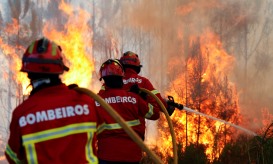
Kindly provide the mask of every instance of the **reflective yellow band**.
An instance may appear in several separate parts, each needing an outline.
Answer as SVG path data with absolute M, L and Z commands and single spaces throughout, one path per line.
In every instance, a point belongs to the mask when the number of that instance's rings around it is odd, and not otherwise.
M 146 112 L 145 118 L 149 118 L 154 114 L 153 107 L 149 102 L 148 104 L 149 110 L 147 114 Z
M 88 140 L 87 141 L 85 148 L 86 159 L 91 163 L 97 163 L 98 159 L 97 158 L 94 154 L 92 147 L 92 142 L 94 135 L 96 131 L 96 123 L 88 122 L 84 123 L 81 123 L 69 125 L 62 127 L 43 131 L 26 135 L 23 136 L 23 144 L 25 148 L 27 157 L 28 163 L 34 164 L 38 163 L 37 156 L 35 148 L 35 143 L 41 142 L 58 138 L 64 137 L 70 135 L 82 133 L 87 133 Z
M 57 45 L 54 43 L 52 43 L 52 56 L 55 56 L 57 52 L 57 51 L 56 48 L 57 50 Z
M 154 94 L 158 94 L 159 92 L 159 91 L 155 89 L 155 90 L 150 91 Z
M 35 42 L 32 42 L 32 43 L 29 48 L 28 53 L 30 53 L 30 55 L 33 51 L 33 47 L 34 49 Z
M 109 130 L 122 129 L 122 128 L 118 123 L 108 124 L 102 123 L 104 124 L 101 124 L 98 128 L 97 134 L 98 132 L 98 134 L 104 131 L 105 130 Z M 131 127 L 131 126 L 135 126 L 140 125 L 140 121 L 137 119 L 138 120 L 126 121 L 127 125 Z
M 26 153 L 27 159 L 29 164 L 38 164 L 37 156 L 34 143 L 30 144 L 29 144 L 24 148 L 26 149 Z
M 101 86 L 101 89 L 99 90 L 105 90 L 105 86 Z
M 7 145 L 6 150 L 7 151 L 5 151 L 8 156 L 16 163 L 22 163 L 18 158 L 16 153 L 12 151 L 12 150 L 9 145 Z
M 94 132 L 89 132 L 91 133 L 87 133 L 88 140 L 87 141 L 85 153 L 86 158 L 89 163 L 98 163 L 98 160 L 96 156 L 94 156 L 94 154 L 92 146 L 92 141 L 94 136 Z
M 96 129 L 96 123 L 91 123 L 87 122 L 89 123 L 84 123 L 74 124 L 58 128 L 47 130 L 39 132 L 26 135 L 23 136 L 23 143 L 24 145 L 27 144 L 40 142 L 53 139 L 62 137 L 73 134 L 88 132 L 90 132 Z

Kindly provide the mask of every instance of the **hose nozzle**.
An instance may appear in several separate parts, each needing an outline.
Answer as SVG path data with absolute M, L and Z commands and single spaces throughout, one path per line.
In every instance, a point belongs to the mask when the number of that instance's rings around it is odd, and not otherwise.
M 172 96 L 168 96 L 168 103 L 167 101 L 168 105 L 169 105 L 174 107 L 180 110 L 184 110 L 183 109 L 184 106 L 181 104 L 174 102 L 174 98 Z

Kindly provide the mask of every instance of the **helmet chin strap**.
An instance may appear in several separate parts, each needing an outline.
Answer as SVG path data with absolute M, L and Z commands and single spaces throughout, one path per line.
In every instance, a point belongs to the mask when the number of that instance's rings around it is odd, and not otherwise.
M 50 84 L 51 81 L 50 78 L 41 78 L 43 79 L 39 79 L 32 81 L 31 80 L 31 84 L 33 88 L 34 89 L 44 84 Z

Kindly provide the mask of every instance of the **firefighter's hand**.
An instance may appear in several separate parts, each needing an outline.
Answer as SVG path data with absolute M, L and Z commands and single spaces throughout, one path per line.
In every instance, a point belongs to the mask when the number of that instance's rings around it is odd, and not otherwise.
M 170 117 L 173 113 L 175 109 L 174 102 L 169 100 L 165 101 L 167 102 L 167 110 Z
M 141 91 L 138 85 L 137 84 L 133 84 L 135 85 L 132 85 L 129 91 L 137 94 L 141 96 L 142 98 L 142 99 L 146 100 L 147 98 L 147 93 Z
M 135 84 L 131 86 L 129 91 L 134 93 L 139 94 L 140 90 L 139 86 L 136 84 Z
M 69 85 L 68 86 L 69 89 L 73 89 L 79 86 L 76 84 L 71 84 Z
M 183 110 L 184 106 L 181 104 L 175 102 L 172 96 L 168 96 L 168 100 L 166 100 L 166 101 L 168 105 L 168 106 L 172 106 L 179 109 L 179 110 Z
M 142 98 L 142 99 L 146 100 L 147 98 L 147 93 L 141 91 L 139 94 Z

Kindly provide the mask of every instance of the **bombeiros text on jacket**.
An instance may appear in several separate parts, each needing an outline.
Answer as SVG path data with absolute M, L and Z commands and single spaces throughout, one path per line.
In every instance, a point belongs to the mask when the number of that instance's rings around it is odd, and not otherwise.
M 110 104 L 113 103 L 129 103 L 136 104 L 136 99 L 135 97 L 127 96 L 117 96 L 113 97 L 107 97 L 103 99 L 107 102 L 106 103 Z M 100 105 L 96 100 L 95 102 L 96 106 L 100 106 Z
M 40 111 L 38 111 L 34 113 L 30 113 L 25 116 L 21 116 L 19 120 L 19 123 L 20 127 L 23 127 L 29 124 L 29 125 L 37 123 L 46 121 L 59 119 L 68 117 L 72 117 L 82 115 L 88 115 L 90 111 L 88 106 L 87 104 L 81 105 L 78 104 L 74 106 L 70 106 L 60 107 L 55 109 L 51 109 Z

